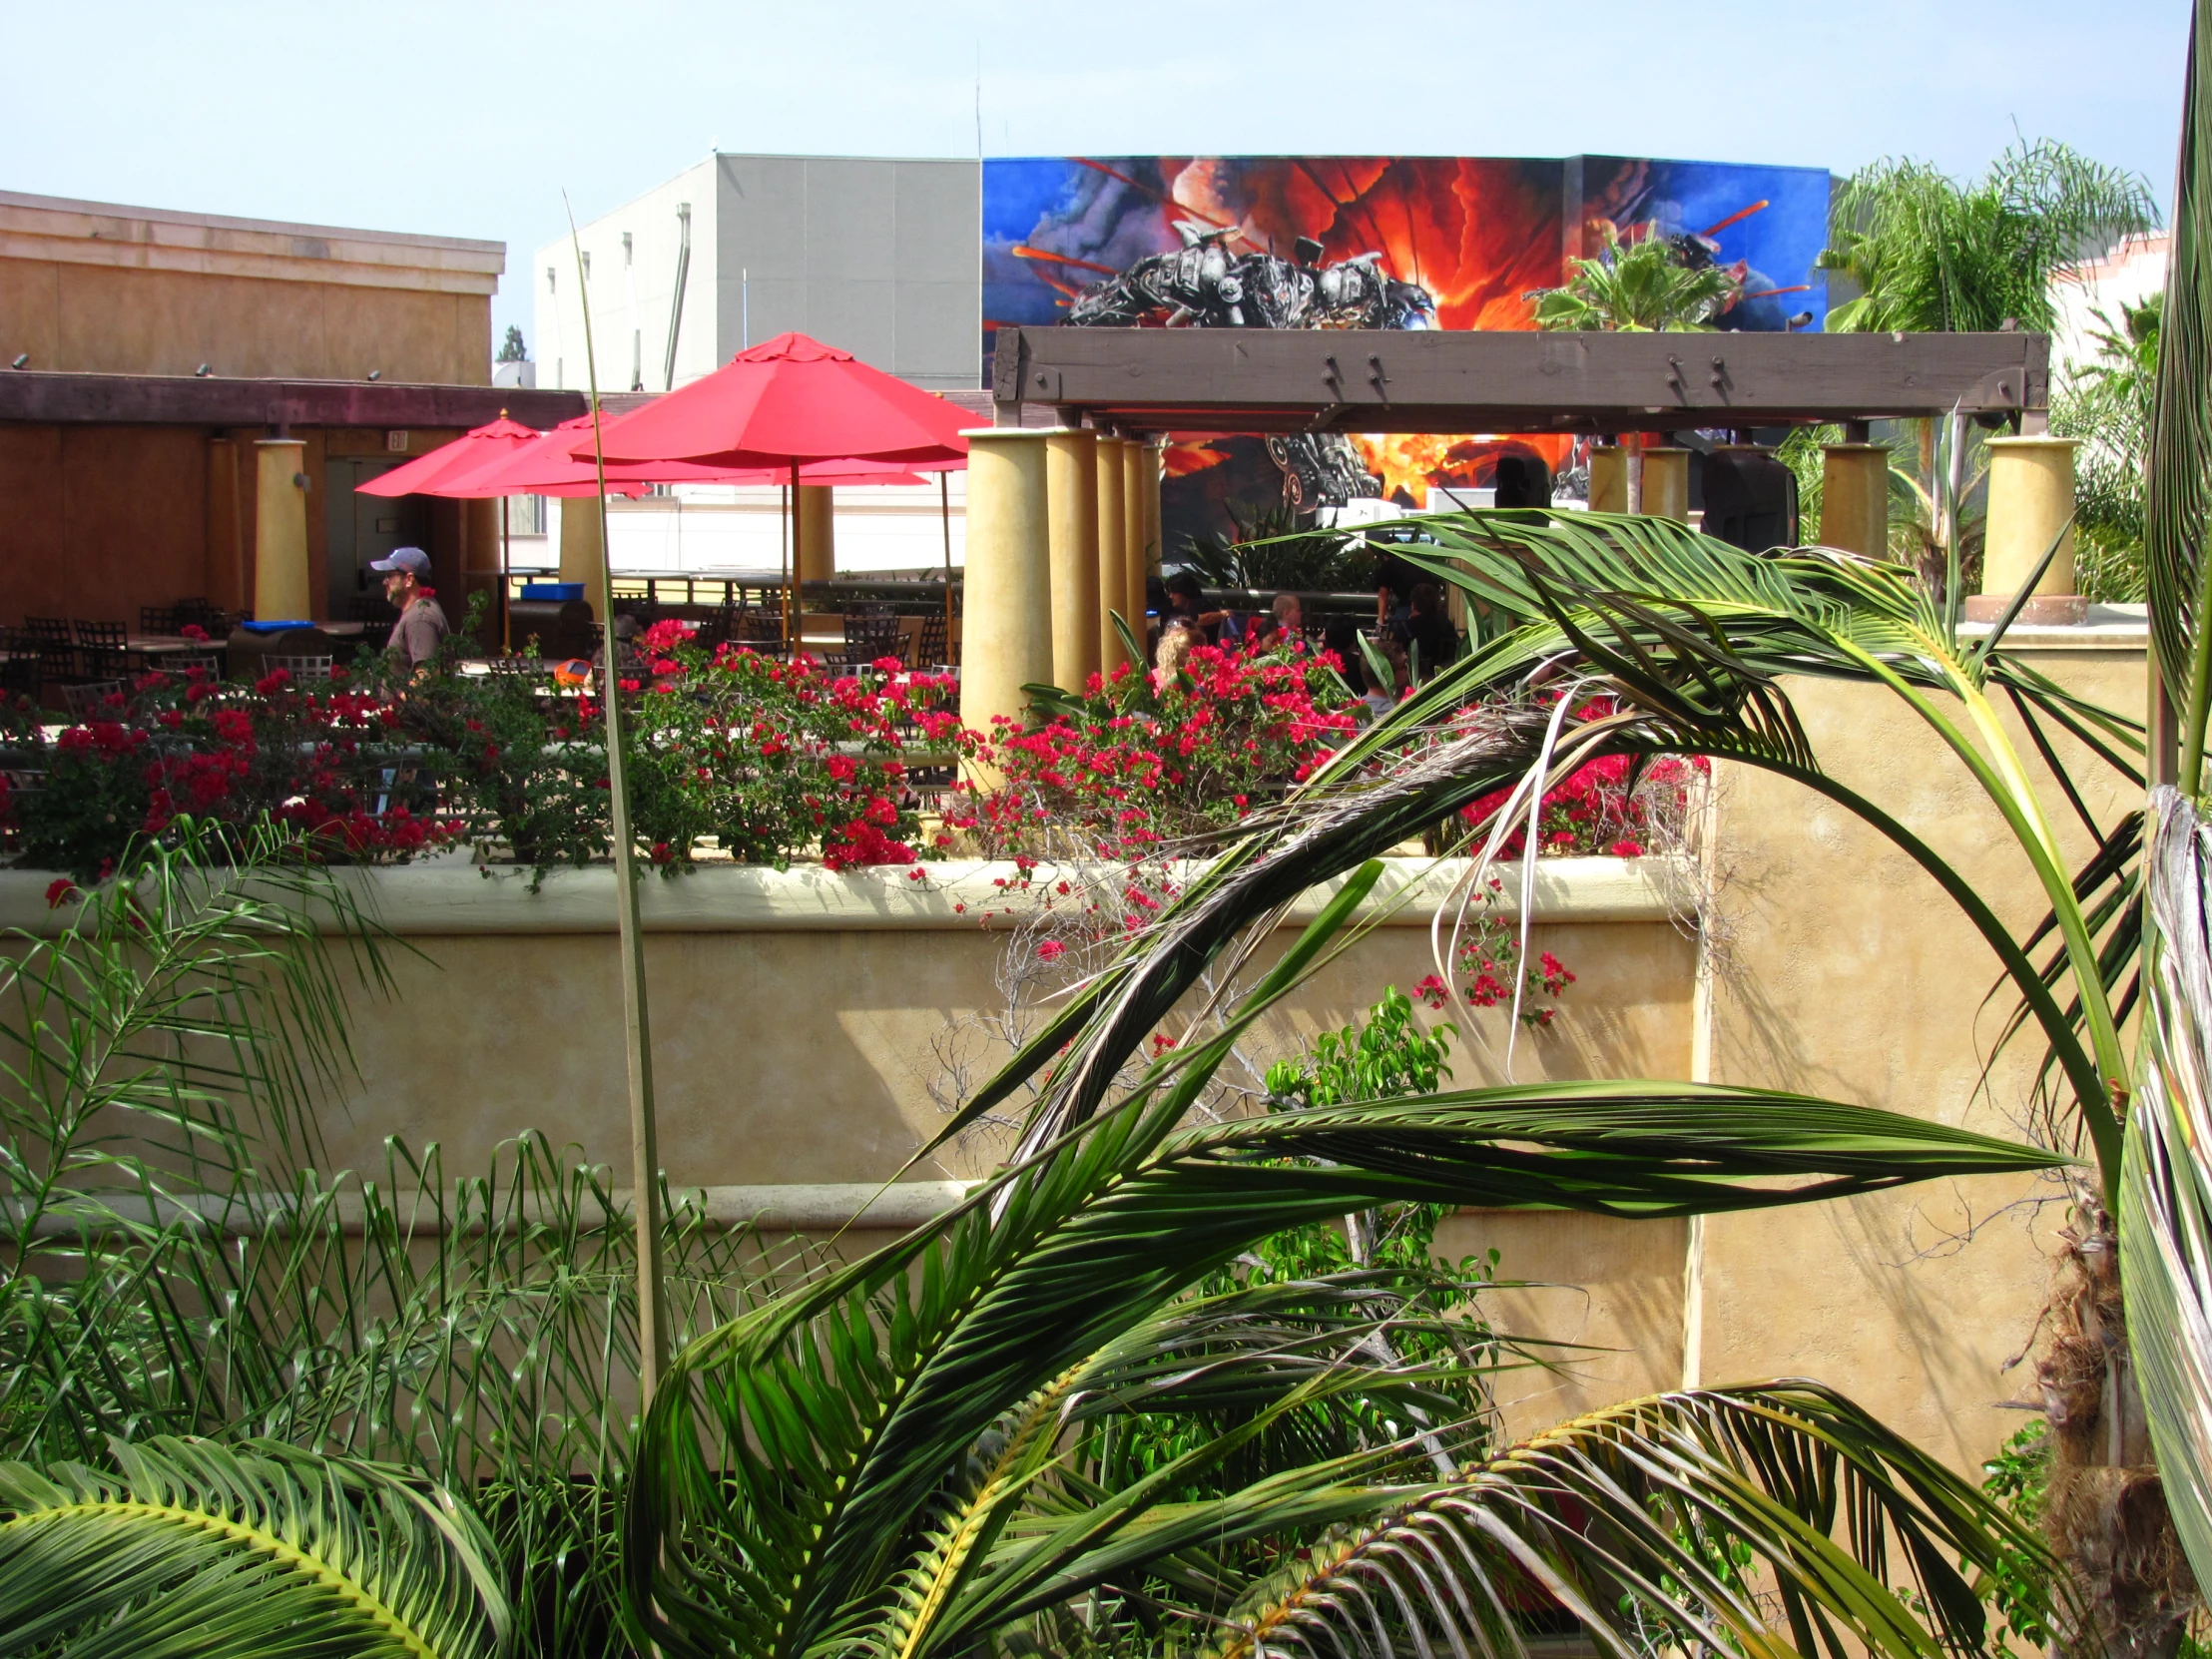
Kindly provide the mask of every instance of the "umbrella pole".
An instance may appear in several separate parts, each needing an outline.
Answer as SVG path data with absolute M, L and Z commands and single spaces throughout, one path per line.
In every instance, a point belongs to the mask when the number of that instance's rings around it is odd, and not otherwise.
M 791 579 L 787 586 L 787 629 L 788 654 L 797 650 L 795 621 L 804 614 L 797 603 L 803 556 L 799 543 L 796 510 L 799 503 L 800 465 L 795 456 L 791 463 L 791 485 L 789 494 L 791 537 Z
M 495 654 L 503 656 L 511 649 L 509 603 L 511 558 L 510 543 L 510 497 L 501 495 L 501 534 L 498 603 L 498 623 L 499 633 Z
M 792 563 L 792 532 L 790 492 L 788 486 L 780 486 L 781 507 L 780 518 L 780 567 L 781 602 L 785 655 L 788 662 L 792 656 L 790 574 Z
M 953 652 L 952 639 L 954 613 L 952 551 L 949 520 L 949 496 L 948 473 L 940 469 L 940 512 L 942 528 L 945 591 L 944 606 L 946 629 L 945 646 L 946 666 L 950 666 Z

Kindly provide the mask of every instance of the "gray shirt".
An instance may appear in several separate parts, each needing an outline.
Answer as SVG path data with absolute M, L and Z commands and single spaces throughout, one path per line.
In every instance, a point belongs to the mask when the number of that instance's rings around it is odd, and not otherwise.
M 435 658 L 441 642 L 449 631 L 449 624 L 442 610 L 433 598 L 418 595 L 406 607 L 393 629 L 386 649 L 388 654 L 403 661 L 410 668 L 417 667 Z

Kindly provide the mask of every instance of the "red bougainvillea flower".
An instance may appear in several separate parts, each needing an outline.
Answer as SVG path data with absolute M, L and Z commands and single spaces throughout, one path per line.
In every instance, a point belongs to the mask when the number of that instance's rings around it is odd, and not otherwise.
M 1066 948 L 1064 942 L 1054 939 L 1047 939 L 1039 943 L 1036 950 L 1037 957 L 1045 961 L 1054 961 L 1065 955 Z
M 77 894 L 78 890 L 75 883 L 69 878 L 65 876 L 57 878 L 49 884 L 45 891 L 46 903 L 50 909 L 56 908 Z

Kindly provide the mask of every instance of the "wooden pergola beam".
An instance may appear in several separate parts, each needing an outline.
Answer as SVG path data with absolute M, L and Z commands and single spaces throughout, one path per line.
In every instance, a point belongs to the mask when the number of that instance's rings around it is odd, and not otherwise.
M 491 421 L 503 411 L 524 424 L 547 428 L 586 411 L 585 396 L 573 390 L 380 382 L 74 373 L 0 369 L 0 421 L 60 424 L 139 424 L 237 427 L 470 428 Z
M 1021 402 L 1042 402 L 1129 431 L 1619 433 L 1932 416 L 1951 412 L 2040 413 L 2048 401 L 2048 336 L 2021 332 L 1933 334 L 1657 333 L 1086 328 L 1059 326 L 998 329 L 993 393 L 1002 423 L 1015 423 Z

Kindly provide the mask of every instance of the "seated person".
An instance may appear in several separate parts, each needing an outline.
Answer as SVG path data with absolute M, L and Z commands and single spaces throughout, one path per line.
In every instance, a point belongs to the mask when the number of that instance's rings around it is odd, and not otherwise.
M 1449 617 L 1441 589 L 1434 582 L 1420 581 L 1412 586 L 1406 631 L 1410 658 L 1414 664 L 1416 681 L 1425 682 L 1459 655 L 1459 636 Z
M 1295 593 L 1277 594 L 1273 604 L 1271 617 L 1261 625 L 1259 644 L 1263 650 L 1288 650 L 1304 639 L 1301 599 Z
M 1200 630 L 1199 644 L 1216 644 L 1218 628 L 1230 613 L 1224 610 L 1204 611 L 1202 590 L 1196 576 L 1187 571 L 1179 571 L 1164 583 L 1168 608 L 1162 615 L 1163 631 L 1171 619 L 1179 618 Z
M 1383 541 L 1370 541 L 1376 562 L 1377 606 L 1377 627 L 1389 629 L 1401 639 L 1405 638 L 1412 590 L 1423 578 L 1418 570 L 1391 550 L 1391 544 Z
M 1360 666 L 1364 656 L 1360 648 L 1358 625 L 1350 617 L 1336 617 L 1328 623 L 1323 632 L 1321 650 L 1337 658 L 1342 676 L 1349 685 L 1356 688 L 1360 685 Z
M 1197 626 L 1185 619 L 1171 615 L 1167 621 L 1156 653 L 1157 659 L 1153 672 L 1153 683 L 1156 690 L 1165 690 L 1185 667 L 1191 651 L 1201 638 Z

